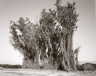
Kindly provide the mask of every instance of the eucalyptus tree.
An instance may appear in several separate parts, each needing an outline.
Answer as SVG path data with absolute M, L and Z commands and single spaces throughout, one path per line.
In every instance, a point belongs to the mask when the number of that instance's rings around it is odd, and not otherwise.
M 68 2 L 66 6 L 64 6 L 60 5 L 60 1 L 62 0 L 57 0 L 56 4 L 55 4 L 57 8 L 56 9 L 56 15 L 55 19 L 59 22 L 59 26 L 62 26 L 60 38 L 60 47 L 61 57 L 62 61 L 61 59 L 61 64 L 64 70 L 68 70 L 68 71 L 72 70 L 76 70 L 76 65 L 74 59 L 74 55 L 72 47 L 72 42 L 73 44 L 72 40 L 73 42 L 72 37 L 73 39 L 74 30 L 77 29 L 76 22 L 78 21 L 77 16 L 78 18 L 78 14 L 76 14 L 75 1 L 73 4 L 69 3 Z
M 42 26 L 42 30 L 44 31 L 45 38 L 48 44 L 49 48 L 52 48 L 49 51 L 53 63 L 55 59 L 58 58 L 57 61 L 59 61 L 59 63 L 57 63 L 63 67 L 63 70 L 67 70 L 68 71 L 72 70 L 76 70 L 76 67 L 74 59 L 74 55 L 72 47 L 72 43 L 73 43 L 72 41 L 74 30 L 77 29 L 76 23 L 78 20 L 77 21 L 78 14 L 76 14 L 75 7 L 75 1 L 73 4 L 69 3 L 68 2 L 66 6 L 64 6 L 60 5 L 60 0 L 57 0 L 55 5 L 56 7 L 56 9 L 52 10 L 53 9 L 49 9 L 49 10 L 47 13 L 45 9 L 43 10 L 41 14 L 40 25 Z
M 51 38 L 54 32 L 54 28 L 55 24 L 54 25 L 54 20 L 50 12 L 47 12 L 44 8 L 43 11 L 41 13 L 41 17 L 39 21 L 40 22 L 40 26 L 42 37 L 42 38 L 44 45 L 42 46 L 43 48 L 41 51 L 41 52 L 45 57 L 47 55 L 48 57 L 48 61 L 51 62 L 52 61 L 53 63 L 53 58 L 52 54 L 53 54 L 52 46 L 52 42 Z M 43 50 L 45 50 L 48 49 L 48 51 L 47 52 Z M 45 53 L 46 55 L 44 55 Z M 42 56 L 42 55 L 41 54 L 41 56 Z
M 76 23 L 78 20 L 77 21 L 78 14 L 76 13 L 75 2 L 73 4 L 69 3 L 66 4 L 68 5 L 63 6 L 60 4 L 61 0 L 57 0 L 55 5 L 56 7 L 56 9 L 49 9 L 49 11 L 46 11 L 44 8 L 43 11 L 41 13 L 41 17 L 39 21 L 39 24 L 32 24 L 29 20 L 29 19 L 24 20 L 23 18 L 20 18 L 17 23 L 11 22 L 10 32 L 12 36 L 11 37 L 11 42 L 15 49 L 17 49 L 23 54 L 25 58 L 30 59 L 34 62 L 32 63 L 37 63 L 38 65 L 39 57 L 40 55 L 40 59 L 42 59 L 47 58 L 50 63 L 51 61 L 53 65 L 57 64 L 57 67 L 62 67 L 63 70 L 67 70 L 68 71 L 72 70 L 76 70 L 76 65 L 74 60 L 73 45 L 72 47 L 73 43 L 73 36 L 75 29 L 77 29 Z M 48 51 L 45 50 L 48 49 Z
M 16 22 L 12 22 L 11 20 L 10 31 L 11 35 L 10 40 L 11 43 L 14 47 L 16 49 L 23 54 L 25 59 L 30 59 L 34 62 L 32 63 L 36 63 L 34 64 L 38 63 L 38 57 L 37 52 L 38 54 L 38 48 L 36 38 L 35 34 L 36 36 L 36 30 L 38 26 L 39 25 L 34 25 L 30 22 L 28 18 L 27 17 L 25 21 L 21 16 L 20 19 Z

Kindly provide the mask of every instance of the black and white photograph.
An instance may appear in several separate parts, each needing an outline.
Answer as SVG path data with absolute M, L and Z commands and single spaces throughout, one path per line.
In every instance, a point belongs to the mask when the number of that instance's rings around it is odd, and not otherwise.
M 96 76 L 96 13 L 96 4 L 95 6 L 96 0 L 0 0 L 0 76 Z

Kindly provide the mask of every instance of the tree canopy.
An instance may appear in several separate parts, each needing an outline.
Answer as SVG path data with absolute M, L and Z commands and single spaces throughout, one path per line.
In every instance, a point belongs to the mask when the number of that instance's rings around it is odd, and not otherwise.
M 52 62 L 52 64 L 57 64 L 58 67 L 62 66 L 63 68 L 63 70 L 68 70 L 66 71 L 75 70 L 76 68 L 76 67 L 74 59 L 74 55 L 72 47 L 73 43 L 72 41 L 74 30 L 77 29 L 76 22 L 78 21 L 77 16 L 78 18 L 78 14 L 76 13 L 75 2 L 73 4 L 69 3 L 68 2 L 66 6 L 62 6 L 60 3 L 61 0 L 57 0 L 55 5 L 56 7 L 56 9 L 49 9 L 48 13 L 44 8 L 41 13 L 41 17 L 38 24 L 34 24 L 27 18 L 25 19 L 21 17 L 20 18 L 17 22 L 12 22 L 11 20 L 10 30 L 11 36 L 10 41 L 14 48 L 16 49 L 23 54 L 25 58 L 32 59 L 34 64 L 35 63 L 37 62 L 38 65 L 39 61 L 39 57 L 40 55 L 40 60 L 47 58 L 49 62 Z

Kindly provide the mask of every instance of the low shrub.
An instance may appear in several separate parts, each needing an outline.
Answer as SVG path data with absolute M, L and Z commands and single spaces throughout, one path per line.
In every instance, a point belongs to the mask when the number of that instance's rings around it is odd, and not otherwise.
M 0 64 L 0 67 L 5 68 L 11 68 L 15 69 L 23 67 L 21 65 L 17 65 L 5 64 Z
M 83 71 L 82 66 L 83 65 L 77 65 L 76 68 L 77 66 L 77 70 L 82 71 Z
M 84 63 L 86 64 L 82 64 L 81 69 L 84 71 L 94 71 L 95 69 L 94 64 L 90 63 Z

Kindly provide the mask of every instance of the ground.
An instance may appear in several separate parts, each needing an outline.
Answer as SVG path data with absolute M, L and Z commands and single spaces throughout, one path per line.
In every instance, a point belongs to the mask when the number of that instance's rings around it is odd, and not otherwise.
M 96 76 L 96 71 L 82 71 L 72 72 L 68 73 L 64 71 L 50 70 L 45 70 L 41 69 L 35 70 L 37 69 L 0 69 L 0 76 Z

